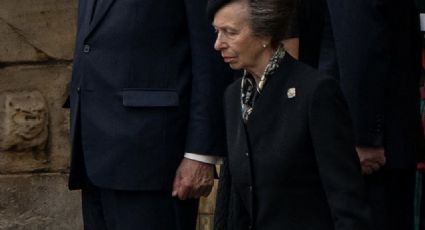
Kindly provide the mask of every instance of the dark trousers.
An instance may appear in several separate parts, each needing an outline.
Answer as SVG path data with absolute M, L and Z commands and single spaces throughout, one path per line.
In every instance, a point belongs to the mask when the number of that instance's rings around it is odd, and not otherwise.
M 376 230 L 414 230 L 414 205 L 415 183 L 415 170 L 389 169 L 384 169 L 365 178 L 367 193 L 372 212 L 372 219 L 375 225 Z
M 86 186 L 82 191 L 82 198 L 84 230 L 195 230 L 197 216 L 198 200 L 190 200 L 182 201 L 172 197 L 170 191 L 124 191 L 105 189 L 99 188 L 91 184 Z

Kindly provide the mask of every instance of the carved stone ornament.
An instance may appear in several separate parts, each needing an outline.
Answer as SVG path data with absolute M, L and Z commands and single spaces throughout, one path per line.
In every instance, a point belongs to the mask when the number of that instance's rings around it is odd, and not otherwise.
M 32 149 L 33 150 L 41 150 L 45 148 L 48 135 L 48 109 L 44 98 L 39 91 L 9 92 L 11 91 L 0 94 L 0 150 L 5 151 L 23 151 Z

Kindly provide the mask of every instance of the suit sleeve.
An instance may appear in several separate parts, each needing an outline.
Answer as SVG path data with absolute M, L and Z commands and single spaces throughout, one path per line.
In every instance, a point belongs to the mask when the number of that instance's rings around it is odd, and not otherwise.
M 366 230 L 370 229 L 369 222 L 369 210 L 365 200 L 363 180 L 359 160 L 355 151 L 354 140 L 349 113 L 345 102 L 336 80 L 329 78 L 320 82 L 314 91 L 314 95 L 310 106 L 309 119 L 314 150 L 321 180 L 326 194 L 336 230 Z
M 390 41 L 388 25 L 385 14 L 385 1 L 377 0 L 360 0 L 356 1 L 348 0 L 327 0 L 335 43 L 336 54 L 340 73 L 340 83 L 345 96 L 353 119 L 356 142 L 357 145 L 381 147 L 383 144 L 383 128 L 385 120 L 384 114 L 385 106 L 385 85 L 391 75 L 390 50 Z
M 206 13 L 206 0 L 184 0 L 186 9 L 187 27 L 189 34 L 191 53 L 192 77 L 190 111 L 186 142 L 186 152 L 207 155 L 225 155 L 224 121 L 222 107 L 222 100 L 224 89 L 231 79 L 231 72 L 220 58 L 218 52 L 214 50 L 214 35 L 213 28 L 207 20 Z

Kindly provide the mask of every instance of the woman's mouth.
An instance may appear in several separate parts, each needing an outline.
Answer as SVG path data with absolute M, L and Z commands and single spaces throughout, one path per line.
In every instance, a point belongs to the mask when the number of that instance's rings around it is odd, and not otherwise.
M 230 62 L 235 58 L 227 56 L 223 56 L 224 62 L 228 63 L 229 62 Z

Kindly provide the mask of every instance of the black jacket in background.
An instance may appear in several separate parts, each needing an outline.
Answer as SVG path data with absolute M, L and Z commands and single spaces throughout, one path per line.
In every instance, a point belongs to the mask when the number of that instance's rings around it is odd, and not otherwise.
M 329 15 L 332 27 L 339 70 L 340 84 L 347 101 L 353 121 L 357 145 L 366 146 L 384 147 L 387 160 L 386 166 L 390 168 L 414 168 L 417 162 L 424 159 L 425 153 L 424 140 L 419 111 L 420 54 L 421 48 L 418 20 L 418 13 L 415 8 L 413 0 L 355 0 L 301 0 L 299 13 L 300 43 L 300 60 L 317 68 L 325 14 Z

